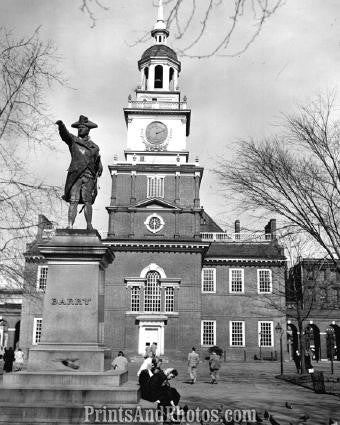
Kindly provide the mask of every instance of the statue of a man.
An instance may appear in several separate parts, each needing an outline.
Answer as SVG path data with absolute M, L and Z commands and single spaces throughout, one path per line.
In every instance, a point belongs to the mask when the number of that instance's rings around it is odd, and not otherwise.
M 79 203 L 84 205 L 84 212 L 88 230 L 92 230 L 92 204 L 94 203 L 97 193 L 97 178 L 101 176 L 103 169 L 99 153 L 99 147 L 90 139 L 89 134 L 90 130 L 97 127 L 97 124 L 89 121 L 87 117 L 80 115 L 79 120 L 70 126 L 78 129 L 78 137 L 70 133 L 62 121 L 58 119 L 57 123 L 61 139 L 68 145 L 71 155 L 71 162 L 68 171 L 63 198 L 67 202 L 69 202 L 68 221 L 68 228 L 72 228 L 77 214 L 77 207 Z

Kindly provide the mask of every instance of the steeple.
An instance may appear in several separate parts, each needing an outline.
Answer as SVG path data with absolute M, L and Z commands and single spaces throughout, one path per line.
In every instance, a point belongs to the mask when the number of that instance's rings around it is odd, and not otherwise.
M 169 32 L 166 28 L 166 24 L 164 20 L 164 13 L 163 4 L 162 0 L 159 0 L 157 20 L 153 30 L 151 32 L 152 38 L 153 36 L 155 40 L 155 44 L 166 44 L 168 36 L 169 36 Z

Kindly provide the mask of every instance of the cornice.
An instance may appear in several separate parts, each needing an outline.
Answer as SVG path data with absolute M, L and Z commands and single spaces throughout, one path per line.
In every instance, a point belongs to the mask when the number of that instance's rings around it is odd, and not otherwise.
M 108 238 L 102 241 L 103 245 L 108 245 L 115 251 L 143 251 L 172 252 L 191 252 L 202 253 L 206 252 L 209 247 L 209 243 L 190 241 L 169 241 L 165 242 L 149 241 L 145 241 L 119 240 L 111 240 Z
M 119 163 L 111 165 L 107 165 L 110 172 L 114 170 L 125 172 L 129 172 L 133 171 L 140 172 L 149 172 L 154 174 L 156 172 L 170 172 L 174 173 L 179 172 L 182 174 L 199 172 L 202 177 L 204 168 L 195 164 L 179 164 L 181 165 L 173 164 L 163 164 L 141 163 L 140 162 L 135 164 L 129 163 Z
M 270 264 L 277 264 L 281 266 L 285 265 L 287 260 L 283 259 L 279 259 L 255 258 L 235 258 L 221 257 L 211 258 L 207 257 L 209 258 L 204 258 L 204 263 L 213 264 L 235 263 L 245 263 L 249 264 L 254 263 L 259 264 L 257 263 Z

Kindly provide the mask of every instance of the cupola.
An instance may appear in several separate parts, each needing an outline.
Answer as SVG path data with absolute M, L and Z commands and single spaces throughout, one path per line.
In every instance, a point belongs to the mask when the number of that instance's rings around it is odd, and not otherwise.
M 138 63 L 138 67 L 141 74 L 141 89 L 147 91 L 161 90 L 162 91 L 174 91 L 178 90 L 177 86 L 179 73 L 181 69 L 181 64 L 178 60 L 176 52 L 167 45 L 167 39 L 169 35 L 164 19 L 164 13 L 162 0 L 159 0 L 157 21 L 151 34 L 154 39 L 154 45 L 145 50 L 141 58 Z

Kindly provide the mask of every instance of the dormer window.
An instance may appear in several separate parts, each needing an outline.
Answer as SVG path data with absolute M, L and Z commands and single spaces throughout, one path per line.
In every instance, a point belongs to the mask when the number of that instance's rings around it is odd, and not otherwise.
M 163 68 L 161 65 L 157 65 L 155 68 L 155 81 L 154 88 L 163 88 Z

